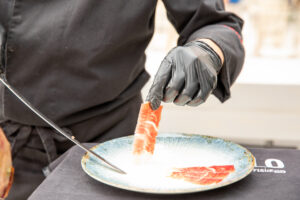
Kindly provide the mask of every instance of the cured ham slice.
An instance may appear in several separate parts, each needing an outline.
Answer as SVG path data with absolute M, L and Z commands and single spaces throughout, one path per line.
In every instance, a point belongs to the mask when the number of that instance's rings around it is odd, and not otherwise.
M 7 139 L 2 129 L 0 127 L 0 199 L 4 198 L 7 196 L 10 189 L 12 185 L 14 174 L 14 168 L 12 167 L 11 150 L 10 144 Z
M 179 168 L 175 168 L 172 172 L 170 176 L 171 177 L 177 179 L 181 179 L 195 184 L 206 185 L 215 184 L 220 182 L 226 178 L 229 174 L 235 171 L 234 165 L 225 165 L 223 166 L 219 166 L 203 167 L 199 167 Z
M 142 104 L 140 110 L 136 128 L 135 130 L 133 146 L 133 154 L 138 155 L 147 152 L 151 154 L 155 153 L 154 152 L 154 148 L 158 131 L 158 128 L 161 117 L 162 106 L 161 106 L 156 110 L 152 110 L 152 109 L 149 102 Z

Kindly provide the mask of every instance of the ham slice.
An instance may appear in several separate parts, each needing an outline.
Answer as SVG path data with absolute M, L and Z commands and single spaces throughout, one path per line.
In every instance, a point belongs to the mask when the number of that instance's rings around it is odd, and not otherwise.
M 231 173 L 235 171 L 234 165 L 223 165 L 225 166 L 221 166 L 201 167 L 197 167 L 179 168 L 175 168 L 172 172 L 170 176 L 172 178 L 184 180 L 188 182 L 195 183 L 193 184 L 207 185 L 219 183 L 223 180 Z
M 158 128 L 161 117 L 162 106 L 161 106 L 156 110 L 152 110 L 152 109 L 149 102 L 142 104 L 140 110 L 134 136 L 133 149 L 133 154 L 138 155 L 140 155 L 146 152 L 153 154 L 154 152 L 154 148 L 156 141 L 156 137 L 158 132 Z
M 2 198 L 5 198 L 7 196 L 10 189 L 12 185 L 14 174 L 14 168 L 12 167 L 11 150 L 10 144 L 7 139 L 2 129 L 0 127 L 0 200 L 2 196 Z

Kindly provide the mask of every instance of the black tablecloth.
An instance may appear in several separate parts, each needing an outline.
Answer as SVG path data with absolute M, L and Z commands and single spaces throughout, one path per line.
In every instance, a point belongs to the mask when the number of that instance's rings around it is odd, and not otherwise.
M 211 191 L 178 195 L 160 195 L 146 194 L 127 191 L 109 186 L 98 182 L 85 174 L 81 167 L 81 158 L 84 153 L 79 147 L 74 147 L 52 165 L 57 165 L 53 171 L 35 191 L 28 200 L 82 200 L 99 199 L 104 200 L 127 199 L 140 199 L 147 200 L 173 199 L 196 200 L 200 199 L 207 200 L 300 200 L 300 151 L 288 149 L 266 149 L 252 148 L 248 149 L 256 156 L 257 165 L 252 173 L 244 179 L 231 185 Z M 89 144 L 90 147 L 95 144 Z

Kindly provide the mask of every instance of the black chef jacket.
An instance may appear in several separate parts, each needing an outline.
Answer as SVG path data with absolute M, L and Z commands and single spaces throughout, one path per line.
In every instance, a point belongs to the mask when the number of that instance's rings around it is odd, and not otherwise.
M 7 80 L 37 108 L 43 113 L 62 126 L 73 124 L 109 112 L 138 94 L 149 77 L 144 68 L 145 58 L 145 50 L 153 34 L 156 0 L 24 0 L 0 0 L 0 25 L 5 29 L 6 39 L 4 57 L 4 69 Z M 224 11 L 223 0 L 163 0 L 169 19 L 179 33 L 178 45 L 182 45 L 188 41 L 198 38 L 209 38 L 219 45 L 225 56 L 225 63 L 219 75 L 217 88 L 213 93 L 223 102 L 230 96 L 230 86 L 235 80 L 241 69 L 244 59 L 244 51 L 241 42 L 241 32 L 243 21 L 234 14 Z M 3 88 L 0 100 L 3 119 L 29 125 L 40 126 L 44 123 L 40 120 L 8 91 Z

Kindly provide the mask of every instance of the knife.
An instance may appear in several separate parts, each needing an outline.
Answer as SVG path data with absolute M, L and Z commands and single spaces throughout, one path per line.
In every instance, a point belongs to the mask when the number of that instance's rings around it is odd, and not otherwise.
M 76 140 L 74 136 L 71 136 L 57 125 L 52 121 L 44 115 L 39 111 L 29 102 L 14 88 L 8 83 L 3 73 L 0 76 L 0 81 L 4 84 L 6 88 L 12 92 L 16 97 L 32 111 L 38 116 L 45 122 L 51 126 L 53 128 L 59 133 L 68 139 L 87 152 L 93 155 L 105 163 L 111 168 L 117 172 L 121 173 L 122 174 L 126 174 L 126 172 L 125 172 L 105 159 L 96 153 L 94 151 L 87 148 L 77 140 Z

